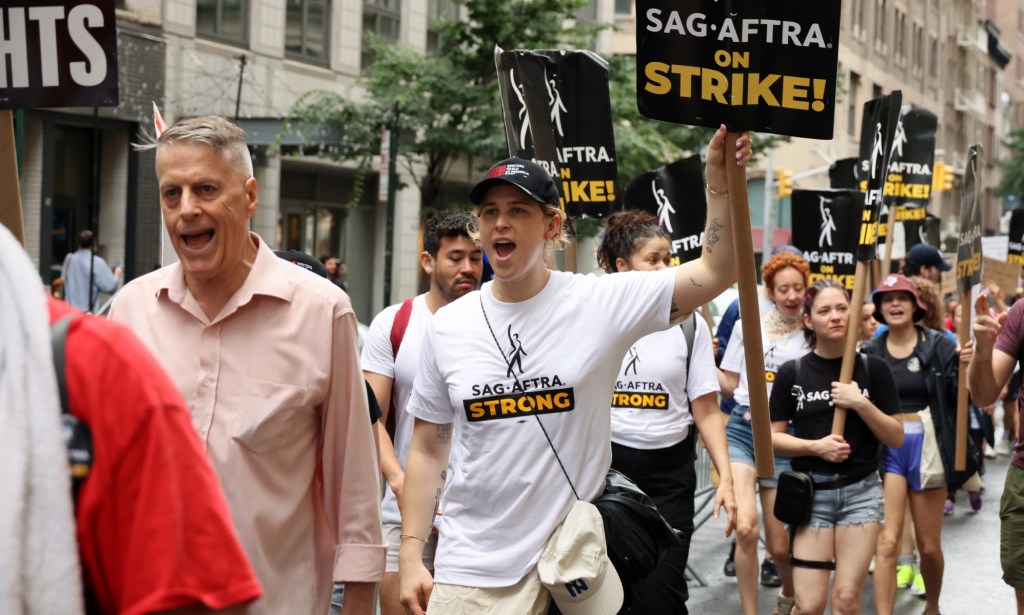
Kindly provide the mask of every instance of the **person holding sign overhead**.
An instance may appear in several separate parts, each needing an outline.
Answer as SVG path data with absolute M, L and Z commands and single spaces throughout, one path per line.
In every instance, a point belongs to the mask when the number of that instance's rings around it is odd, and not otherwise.
M 897 273 L 886 277 L 874 292 L 875 318 L 888 326 L 888 330 L 864 344 L 861 349 L 865 355 L 881 357 L 891 368 L 899 393 L 901 409 L 896 416 L 903 424 L 904 438 L 902 445 L 889 448 L 882 468 L 886 522 L 878 538 L 874 579 L 876 608 L 879 615 L 891 615 L 895 603 L 897 558 L 899 554 L 906 502 L 909 498 L 926 595 L 926 615 L 938 614 L 944 564 L 940 541 L 946 488 L 958 489 L 968 475 L 953 471 L 953 439 L 957 389 L 957 346 L 945 333 L 918 325 L 928 311 L 913 281 Z M 970 352 L 965 352 L 961 360 L 969 359 Z
M 749 134 L 729 134 L 722 125 L 709 142 L 706 167 L 708 214 L 701 258 L 667 270 L 597 277 L 550 271 L 544 257 L 564 240 L 557 185 L 545 169 L 532 161 L 512 157 L 494 165 L 470 193 L 479 221 L 478 238 L 494 270 L 494 280 L 438 311 L 423 338 L 420 365 L 407 410 L 415 419 L 401 502 L 402 530 L 399 569 L 402 602 L 411 615 L 457 613 L 546 615 L 552 596 L 563 613 L 612 613 L 622 602 L 622 584 L 607 558 L 577 558 L 578 568 L 561 568 L 561 556 L 544 547 L 562 544 L 560 533 L 585 527 L 583 511 L 601 494 L 611 461 L 610 410 L 613 384 L 628 350 L 638 339 L 676 324 L 735 280 L 729 186 L 745 185 L 727 180 L 727 173 L 742 177 L 726 165 L 745 166 L 752 153 Z M 437 519 L 439 534 L 433 578 L 422 563 L 422 551 L 443 489 L 445 514 Z M 605 549 L 603 530 L 591 544 L 597 552 Z M 566 569 L 587 573 L 565 578 Z
M 723 396 L 734 399 L 738 404 L 733 410 L 726 428 L 737 503 L 737 546 L 735 556 L 736 574 L 745 615 L 755 615 L 757 604 L 757 548 L 760 535 L 755 494 L 759 483 L 762 508 L 767 512 L 764 516 L 766 546 L 783 581 L 775 612 L 780 615 L 789 615 L 793 605 L 793 583 L 789 559 L 788 534 L 784 525 L 769 512 L 773 510 L 778 475 L 789 468 L 789 460 L 776 455 L 774 476 L 759 479 L 756 475 L 750 408 L 750 398 L 742 329 L 734 328 L 718 374 Z M 804 259 L 788 251 L 780 251 L 761 266 L 767 294 L 773 301 L 772 308 L 760 319 L 767 389 L 770 395 L 778 366 L 807 353 L 810 349 L 803 337 L 801 318 L 804 295 L 810 270 L 809 265 Z
M 639 339 L 623 360 L 612 401 L 612 467 L 625 474 L 653 499 L 665 519 L 682 534 L 683 547 L 667 550 L 654 572 L 635 587 L 626 612 L 647 615 L 686 615 L 688 592 L 685 577 L 690 541 L 694 528 L 695 459 L 696 427 L 720 477 L 715 500 L 715 518 L 724 506 L 728 517 L 726 536 L 731 534 L 735 521 L 736 506 L 725 432 L 717 399 L 719 389 L 713 357 L 710 329 L 704 320 L 693 313 L 684 324 Z M 609 216 L 598 252 L 598 262 L 607 273 L 634 271 L 659 271 L 668 267 L 671 257 L 669 237 L 655 216 L 645 211 L 627 210 Z

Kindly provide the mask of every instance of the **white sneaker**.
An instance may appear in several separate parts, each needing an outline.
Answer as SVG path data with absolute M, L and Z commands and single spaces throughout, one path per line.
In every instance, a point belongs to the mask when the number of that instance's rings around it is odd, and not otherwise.
M 780 593 L 774 610 L 772 615 L 791 615 L 795 607 L 795 597 L 785 597 Z
M 984 454 L 985 458 L 994 459 L 997 455 L 996 451 L 986 442 L 984 444 Z

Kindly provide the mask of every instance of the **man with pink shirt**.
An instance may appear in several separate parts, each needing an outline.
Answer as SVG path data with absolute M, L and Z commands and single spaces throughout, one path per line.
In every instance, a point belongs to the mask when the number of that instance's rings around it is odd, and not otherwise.
M 312 274 L 296 275 L 293 265 L 278 258 L 248 226 L 258 204 L 258 190 L 243 132 L 228 120 L 213 116 L 181 120 L 161 134 L 154 145 L 162 214 L 179 262 L 130 282 L 116 298 L 109 316 L 130 326 L 167 369 L 189 404 L 193 423 L 212 460 L 225 491 L 237 530 L 265 591 L 250 612 L 271 615 L 282 613 L 321 615 L 327 612 L 333 582 L 346 584 L 344 614 L 372 614 L 376 584 L 382 579 L 385 551 L 382 544 L 376 452 L 366 409 L 366 392 L 358 361 L 356 322 L 348 297 L 332 283 Z

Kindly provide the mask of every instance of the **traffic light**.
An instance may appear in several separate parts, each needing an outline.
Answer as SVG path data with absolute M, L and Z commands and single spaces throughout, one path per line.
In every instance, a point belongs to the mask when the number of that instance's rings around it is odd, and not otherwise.
M 955 172 L 953 166 L 942 162 L 936 162 L 933 167 L 933 179 L 932 188 L 933 192 L 950 191 L 953 187 L 954 174 Z
M 776 198 L 781 199 L 792 194 L 793 188 L 792 171 L 782 169 L 778 171 L 778 190 Z

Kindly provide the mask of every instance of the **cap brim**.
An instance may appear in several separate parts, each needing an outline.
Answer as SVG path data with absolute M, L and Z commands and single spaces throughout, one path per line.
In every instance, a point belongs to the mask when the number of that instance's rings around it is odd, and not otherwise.
M 942 271 L 949 271 L 952 269 L 952 265 L 948 262 L 944 260 L 942 260 L 938 266 L 941 272 Z
M 562 615 L 616 615 L 620 610 L 624 601 L 624 590 L 621 580 L 612 563 L 608 561 L 605 577 L 597 591 L 582 601 L 566 601 L 564 605 L 556 599 L 553 599 Z
M 480 205 L 489 189 L 498 184 L 508 184 L 514 186 L 522 191 L 528 196 L 539 203 L 545 203 L 542 197 L 525 188 L 516 182 L 506 177 L 492 177 L 483 180 L 476 184 L 470 193 L 470 201 L 476 205 Z

